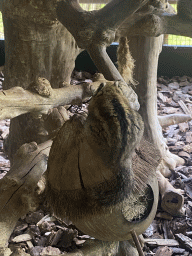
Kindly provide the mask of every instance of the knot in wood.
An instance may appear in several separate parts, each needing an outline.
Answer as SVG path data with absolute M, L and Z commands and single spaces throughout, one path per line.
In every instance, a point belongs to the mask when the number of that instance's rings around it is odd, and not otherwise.
M 49 81 L 46 78 L 38 77 L 34 82 L 30 84 L 29 88 L 30 90 L 35 92 L 39 94 L 40 96 L 49 97 L 51 96 L 52 92 L 52 88 Z

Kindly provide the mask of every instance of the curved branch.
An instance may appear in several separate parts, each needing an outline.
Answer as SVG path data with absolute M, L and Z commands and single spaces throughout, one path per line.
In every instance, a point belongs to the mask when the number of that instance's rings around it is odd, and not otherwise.
M 129 21 L 130 20 L 126 20 L 118 29 L 117 34 L 116 32 L 116 37 L 129 36 L 127 37 L 139 35 L 140 36 L 152 36 L 156 37 L 162 34 L 169 34 L 180 35 L 190 37 L 192 37 L 192 22 L 189 20 L 184 20 L 178 15 L 165 13 L 165 14 L 156 15 L 154 14 L 150 14 L 144 17 L 132 25 Z
M 69 30 L 76 40 L 77 43 L 80 48 L 87 49 L 88 46 L 92 44 L 108 45 L 114 37 L 114 33 L 121 23 L 129 16 L 135 12 L 145 4 L 149 1 L 147 0 L 113 0 L 100 10 L 91 12 L 85 11 L 81 8 L 77 0 L 66 0 L 58 2 L 56 11 L 58 20 Z
M 79 5 L 77 0 L 66 0 L 64 1 L 60 1 L 57 6 L 57 17 L 60 22 L 65 26 L 74 37 L 79 47 L 88 50 L 89 54 L 90 54 L 93 61 L 96 65 L 99 71 L 103 73 L 106 79 L 111 80 L 123 80 L 123 79 L 116 68 L 111 61 L 109 57 L 106 52 L 106 46 L 111 44 L 114 40 L 116 30 L 125 19 L 135 12 L 145 4 L 149 0 L 113 0 L 100 10 L 91 12 L 84 11 Z
M 105 78 L 110 81 L 124 81 L 124 80 L 115 66 L 108 55 L 106 51 L 106 46 L 100 46 L 90 45 L 87 50 L 94 63 L 98 68 L 100 73 L 104 74 Z

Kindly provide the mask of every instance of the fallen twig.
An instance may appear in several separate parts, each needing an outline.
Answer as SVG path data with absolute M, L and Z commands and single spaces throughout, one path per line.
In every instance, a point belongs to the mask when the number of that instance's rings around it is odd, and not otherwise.
M 159 184 L 159 188 L 162 199 L 161 205 L 162 209 L 174 216 L 179 214 L 183 206 L 184 202 L 184 200 L 183 195 L 182 195 L 180 190 L 179 189 L 175 189 L 165 177 L 158 171 L 157 172 L 157 177 Z
M 166 127 L 172 125 L 181 123 L 190 121 L 191 119 L 192 121 L 192 119 L 191 115 L 187 114 L 169 114 L 171 115 L 162 116 L 158 116 L 158 118 L 159 122 L 162 127 Z

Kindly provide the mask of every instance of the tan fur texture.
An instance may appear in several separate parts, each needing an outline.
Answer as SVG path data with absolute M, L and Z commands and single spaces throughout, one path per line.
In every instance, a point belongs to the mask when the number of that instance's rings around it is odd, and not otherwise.
M 135 86 L 139 83 L 133 79 L 133 71 L 135 66 L 134 64 L 134 60 L 131 55 L 131 53 L 129 49 L 128 40 L 126 37 L 121 37 L 119 41 L 119 45 L 117 53 L 118 65 L 118 69 L 120 73 L 124 79 L 126 83 Z

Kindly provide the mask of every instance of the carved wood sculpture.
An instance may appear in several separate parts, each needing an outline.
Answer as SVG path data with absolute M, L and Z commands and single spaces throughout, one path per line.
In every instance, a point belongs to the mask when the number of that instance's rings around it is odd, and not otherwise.
M 160 159 L 159 155 L 152 144 L 146 141 L 143 137 L 143 123 L 139 114 L 129 106 L 129 102 L 122 93 L 121 88 L 122 82 L 113 83 L 109 82 L 105 85 L 102 83 L 91 100 L 88 108 L 89 112 L 87 118 L 81 115 L 76 115 L 70 120 L 65 123 L 58 133 L 54 141 L 50 152 L 46 177 L 47 181 L 47 199 L 54 213 L 58 216 L 62 218 L 67 216 L 82 231 L 100 240 L 113 241 L 123 241 L 131 238 L 131 231 L 135 230 L 137 234 L 141 234 L 147 227 L 155 215 L 158 199 L 158 189 L 155 171 Z

